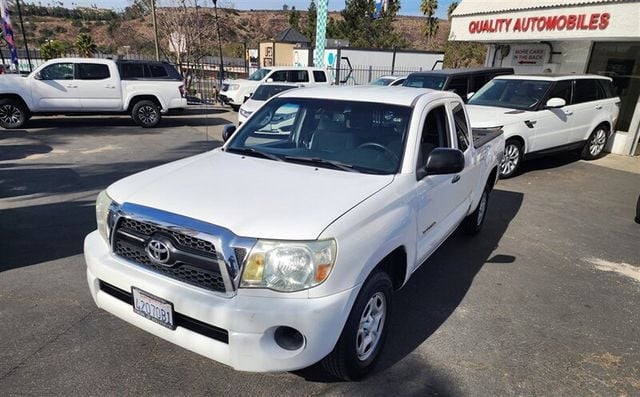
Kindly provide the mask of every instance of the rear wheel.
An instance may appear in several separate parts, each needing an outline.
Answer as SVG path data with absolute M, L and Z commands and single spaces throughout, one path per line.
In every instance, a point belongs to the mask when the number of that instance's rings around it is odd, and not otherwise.
M 583 149 L 581 155 L 583 159 L 587 160 L 591 160 L 596 159 L 602 156 L 608 140 L 608 131 L 604 125 L 600 125 L 593 131 Z
M 144 128 L 149 128 L 157 126 L 161 119 L 161 115 L 160 110 L 158 106 L 155 102 L 148 100 L 143 100 L 138 102 L 133 106 L 131 116 L 134 121 L 140 126 Z
M 508 140 L 505 145 L 505 150 L 503 158 L 500 165 L 500 178 L 506 179 L 511 177 L 515 175 L 522 161 L 523 153 L 522 145 L 519 141 L 515 140 Z
M 378 358 L 388 330 L 393 289 L 392 281 L 384 271 L 375 271 L 367 280 L 363 286 L 352 308 L 341 335 L 333 351 L 321 361 L 323 368 L 334 376 L 346 380 L 355 380 L 360 379 L 370 372 Z
M 486 212 L 488 207 L 489 197 L 489 190 L 488 186 L 485 186 L 481 197 L 478 205 L 475 211 L 467 216 L 463 221 L 462 226 L 463 230 L 466 234 L 473 235 L 477 234 L 481 230 L 486 216 Z
M 24 105 L 15 99 L 8 98 L 0 100 L 0 126 L 7 129 L 13 129 L 22 127 L 29 118 L 28 111 Z

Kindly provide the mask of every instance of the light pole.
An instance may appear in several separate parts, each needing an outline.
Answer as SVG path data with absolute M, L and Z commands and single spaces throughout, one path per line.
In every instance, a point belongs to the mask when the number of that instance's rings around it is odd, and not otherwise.
M 220 77 L 220 81 L 219 90 L 223 89 L 222 88 L 222 85 L 224 73 L 223 58 L 222 50 L 222 46 L 219 21 L 217 9 L 217 0 L 212 0 L 214 5 L 214 12 L 216 21 L 218 40 L 219 47 L 220 65 L 220 71 L 219 69 Z
M 158 34 L 156 16 L 156 2 L 155 0 L 151 0 L 151 4 L 152 18 L 154 32 L 155 48 L 156 61 L 160 61 L 159 52 L 159 47 Z
M 33 71 L 31 59 L 27 41 L 26 33 L 24 27 L 23 19 L 19 0 L 16 0 L 16 5 L 19 17 L 19 18 L 25 49 L 26 54 L 28 61 L 30 73 L 31 72 Z M 18 69 L 18 73 L 20 73 L 19 68 Z

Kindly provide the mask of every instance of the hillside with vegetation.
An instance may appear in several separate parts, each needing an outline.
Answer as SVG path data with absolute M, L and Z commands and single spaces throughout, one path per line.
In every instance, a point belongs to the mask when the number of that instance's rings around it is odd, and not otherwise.
M 74 52 L 80 34 L 89 36 L 95 45 L 95 51 L 110 54 L 131 54 L 154 55 L 153 27 L 151 14 L 142 1 L 135 1 L 121 13 L 95 7 L 69 9 L 59 6 L 54 7 L 26 4 L 22 6 L 26 34 L 31 48 L 42 48 L 53 51 Z M 256 48 L 260 41 L 269 40 L 288 27 L 294 24 L 304 35 L 313 36 L 315 23 L 315 13 L 304 10 L 237 10 L 229 8 L 218 9 L 224 56 L 242 58 L 245 42 L 248 48 Z M 161 7 L 156 10 L 161 51 L 165 57 L 175 61 L 175 38 L 172 47 L 171 32 L 180 31 L 194 57 L 217 55 L 218 42 L 213 8 L 201 7 L 178 8 Z M 386 18 L 391 27 L 371 25 L 369 32 L 355 32 L 355 37 L 344 37 L 336 27 L 344 21 L 343 13 L 331 11 L 328 32 L 331 38 L 349 38 L 353 45 L 357 45 L 360 37 L 368 37 L 376 34 L 382 37 L 372 46 L 407 48 L 421 50 L 446 50 L 450 23 L 446 20 L 438 20 L 438 29 L 430 40 L 424 34 L 425 18 L 396 15 Z M 21 46 L 22 38 L 19 25 L 15 17 L 14 27 L 17 46 Z M 392 31 L 394 36 L 389 35 L 388 29 Z

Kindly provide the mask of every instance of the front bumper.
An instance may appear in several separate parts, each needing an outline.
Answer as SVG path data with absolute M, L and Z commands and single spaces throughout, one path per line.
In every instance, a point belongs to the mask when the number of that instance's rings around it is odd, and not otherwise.
M 84 247 L 85 258 L 87 265 L 87 278 L 91 294 L 97 306 L 150 333 L 182 347 L 239 370 L 256 372 L 287 371 L 308 367 L 325 357 L 334 347 L 358 292 L 358 287 L 329 296 L 311 299 L 290 297 L 286 294 L 273 294 L 279 297 L 249 296 L 250 290 L 240 289 L 234 298 L 225 298 L 208 291 L 173 280 L 139 267 L 111 254 L 109 248 L 96 230 L 86 237 Z M 100 280 L 127 292 L 134 286 L 173 303 L 175 312 L 228 331 L 228 344 L 178 325 L 175 330 L 170 330 L 135 313 L 131 305 L 100 289 Z M 305 343 L 297 350 L 292 351 L 283 349 L 275 343 L 274 336 L 275 329 L 280 326 L 288 326 L 296 329 L 304 335 Z
M 230 90 L 226 91 L 221 91 L 220 96 L 221 100 L 226 104 L 235 105 L 242 105 L 244 102 L 244 94 L 239 90 Z

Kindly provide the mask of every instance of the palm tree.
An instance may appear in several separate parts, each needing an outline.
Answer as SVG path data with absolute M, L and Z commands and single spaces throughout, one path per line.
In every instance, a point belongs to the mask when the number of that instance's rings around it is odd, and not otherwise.
M 453 1 L 449 6 L 447 12 L 448 20 L 451 20 L 451 17 L 453 13 L 457 7 L 458 6 L 458 2 L 457 1 Z
M 423 29 L 423 32 L 427 38 L 428 46 L 431 47 L 431 43 L 432 39 L 436 36 L 438 29 L 438 20 L 436 16 L 435 18 L 435 13 L 438 7 L 438 3 L 437 0 L 421 0 L 420 10 L 427 18 L 425 25 Z
M 83 33 L 79 34 L 75 43 L 75 48 L 78 53 L 81 57 L 93 57 L 93 54 L 97 51 L 97 47 L 90 35 Z

